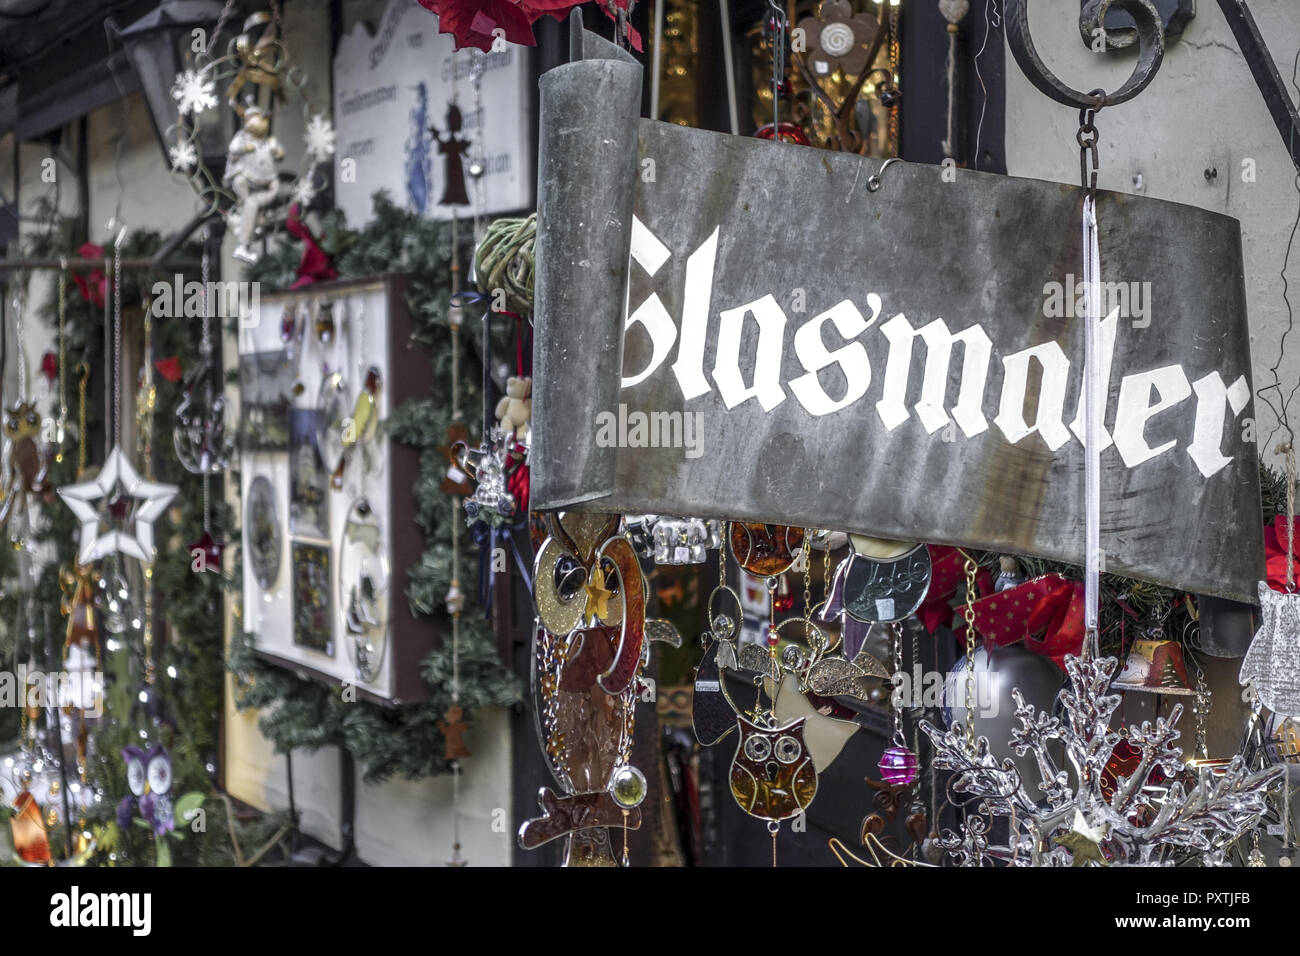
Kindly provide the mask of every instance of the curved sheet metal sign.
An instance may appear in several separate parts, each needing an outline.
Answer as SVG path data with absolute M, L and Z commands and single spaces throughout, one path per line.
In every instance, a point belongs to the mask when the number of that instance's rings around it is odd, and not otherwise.
M 878 160 L 638 120 L 640 68 L 588 34 L 579 58 L 542 78 L 532 507 L 664 513 L 786 523 L 1083 561 L 1083 350 L 1079 188 L 1057 184 L 897 162 L 882 172 L 878 191 L 867 189 Z M 1107 394 L 1102 442 L 1102 538 L 1107 570 L 1191 591 L 1250 601 L 1263 567 L 1249 346 L 1238 222 L 1215 212 L 1149 199 L 1102 192 L 1098 201 L 1103 276 L 1099 374 Z

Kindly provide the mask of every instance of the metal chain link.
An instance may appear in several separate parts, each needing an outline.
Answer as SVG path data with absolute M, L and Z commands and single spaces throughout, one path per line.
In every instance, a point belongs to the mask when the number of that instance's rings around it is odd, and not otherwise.
M 975 748 L 975 736 L 973 727 L 975 708 L 975 655 L 977 634 L 975 627 L 974 599 L 978 566 L 973 557 L 967 554 L 965 565 L 966 595 L 963 615 L 966 625 L 966 662 L 967 668 L 965 702 L 966 711 L 965 728 L 966 743 L 972 752 Z
M 1095 89 L 1089 94 L 1096 99 L 1096 106 L 1079 111 L 1079 128 L 1076 134 L 1076 140 L 1080 148 L 1080 184 L 1090 198 L 1095 198 L 1097 190 L 1097 172 L 1099 165 L 1097 145 L 1099 136 L 1095 123 L 1095 115 L 1105 106 L 1106 98 L 1104 90 Z
M 811 531 L 805 534 L 802 549 L 802 559 L 804 566 L 804 587 L 803 591 L 804 607 L 804 618 L 811 618 Z
M 58 282 L 58 369 L 59 411 L 56 431 L 57 447 L 55 458 L 56 463 L 62 463 L 64 456 L 65 433 L 68 409 L 66 391 L 66 280 L 67 258 L 60 256 L 60 272 Z
M 113 263 L 114 283 L 113 319 L 114 323 L 114 392 L 113 396 L 114 410 L 115 445 L 121 445 L 121 380 L 122 376 L 121 353 L 121 246 L 125 234 L 123 230 L 119 235 L 114 247 Z

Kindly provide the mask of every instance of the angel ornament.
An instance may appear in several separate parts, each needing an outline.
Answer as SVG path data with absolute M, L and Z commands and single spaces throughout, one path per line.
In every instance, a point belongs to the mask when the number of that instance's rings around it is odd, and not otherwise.
M 1243 659 L 1239 679 L 1243 685 L 1253 686 L 1260 703 L 1276 714 L 1289 717 L 1300 716 L 1300 593 L 1290 593 L 1273 590 L 1264 580 L 1258 583 L 1258 595 L 1262 611 L 1260 626 Z
M 251 264 L 260 260 L 260 254 L 253 245 L 262 211 L 278 198 L 280 190 L 278 163 L 285 158 L 284 150 L 270 131 L 270 116 L 256 105 L 244 107 L 242 127 L 234 135 L 229 146 L 224 181 L 237 197 L 237 201 L 227 214 L 227 221 L 237 240 L 234 257 Z

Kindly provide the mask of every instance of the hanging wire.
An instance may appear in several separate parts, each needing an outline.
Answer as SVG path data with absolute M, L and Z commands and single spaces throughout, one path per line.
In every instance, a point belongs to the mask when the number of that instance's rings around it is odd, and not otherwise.
M 1295 437 L 1288 419 L 1288 410 L 1300 385 L 1300 378 L 1283 401 L 1281 397 L 1282 388 L 1279 375 L 1279 370 L 1285 357 L 1286 341 L 1294 326 L 1294 313 L 1289 297 L 1289 285 L 1287 277 L 1291 256 L 1300 222 L 1300 202 L 1298 200 L 1296 216 L 1290 232 L 1282 266 L 1279 273 L 1283 290 L 1282 298 L 1287 312 L 1287 325 L 1281 337 L 1277 357 L 1269 372 L 1273 379 L 1273 383 L 1258 390 L 1258 394 L 1274 414 L 1276 422 L 1264 444 L 1269 445 L 1279 430 L 1285 429 L 1289 443 L 1294 443 Z M 1300 98 L 1300 83 L 1296 80 L 1300 72 L 1300 51 L 1297 51 L 1293 64 L 1291 83 Z M 1300 170 L 1297 170 L 1292 183 L 1300 200 Z M 1277 407 L 1266 393 L 1277 390 L 1281 407 Z
M 982 97 L 974 144 L 975 148 L 971 158 L 971 167 L 979 169 L 981 136 L 988 103 L 988 91 L 980 67 L 980 59 L 987 46 L 990 34 L 996 29 L 1000 29 L 1002 18 L 996 0 L 986 0 L 984 10 L 985 31 L 981 45 L 974 58 L 974 64 L 976 75 L 981 87 Z

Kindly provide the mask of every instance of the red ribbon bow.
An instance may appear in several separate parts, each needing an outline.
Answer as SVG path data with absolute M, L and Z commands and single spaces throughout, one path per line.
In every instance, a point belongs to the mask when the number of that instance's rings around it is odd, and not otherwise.
M 1079 655 L 1084 639 L 1084 586 L 1082 582 L 1067 579 L 1057 574 L 1049 574 L 977 600 L 974 605 L 976 631 L 994 646 L 1006 646 L 1022 640 L 1030 650 L 1050 659 L 1063 671 L 1065 655 Z

